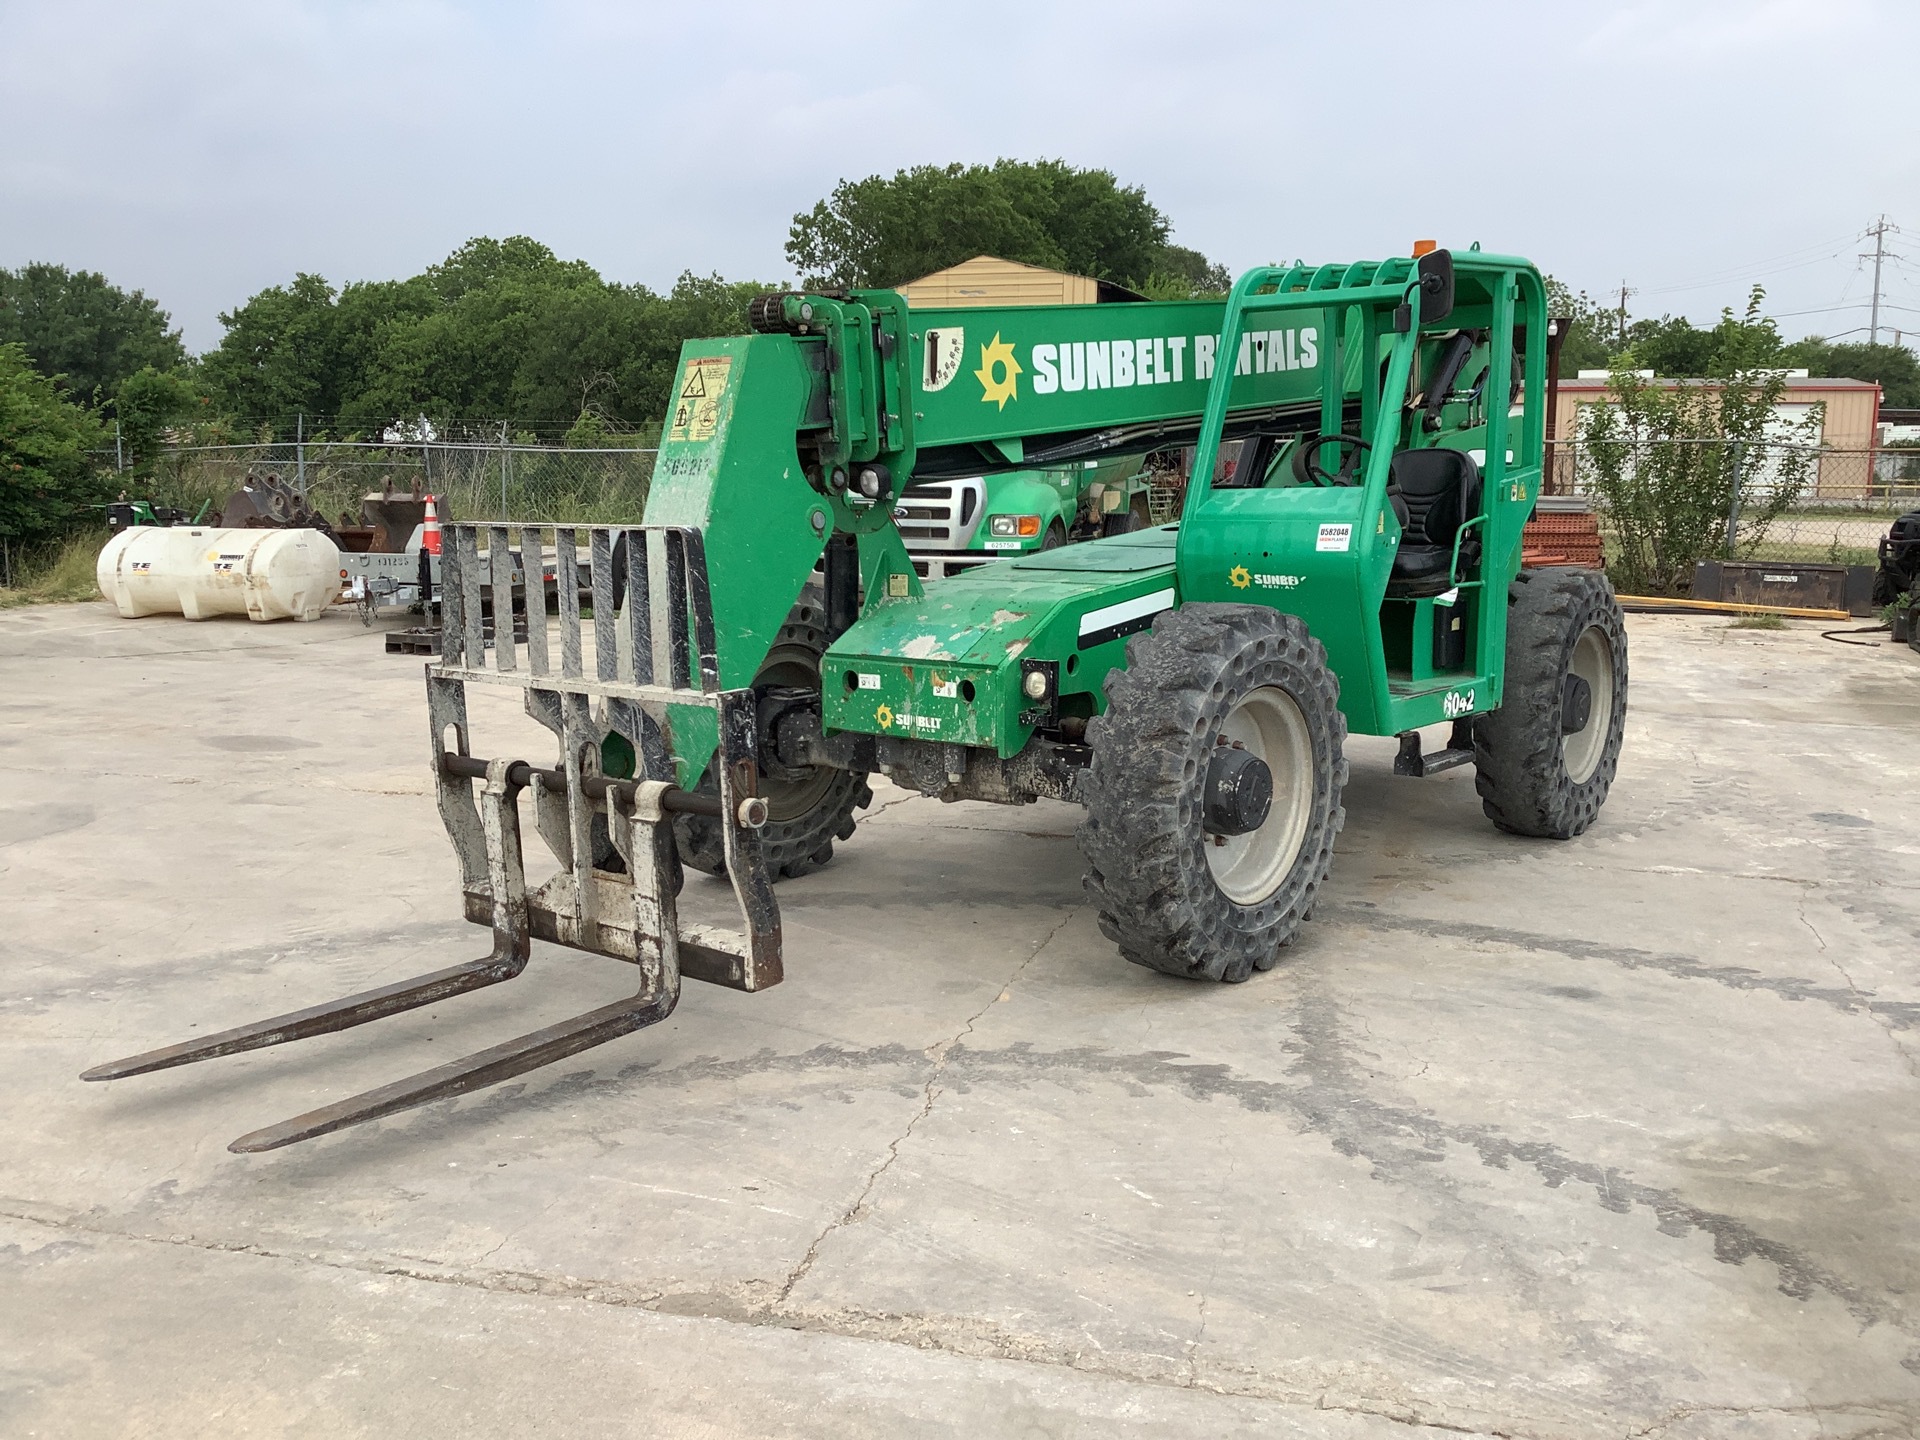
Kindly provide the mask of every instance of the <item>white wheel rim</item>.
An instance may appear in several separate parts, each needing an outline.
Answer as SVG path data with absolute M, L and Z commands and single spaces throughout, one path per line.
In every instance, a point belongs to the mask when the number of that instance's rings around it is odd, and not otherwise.
M 1568 776 L 1577 785 L 1590 780 L 1599 767 L 1610 729 L 1614 695 L 1612 646 L 1606 634 L 1597 626 L 1588 628 L 1576 642 L 1569 666 L 1570 672 L 1586 682 L 1591 697 L 1586 723 L 1581 729 L 1563 735 L 1563 757 Z
M 1315 795 L 1313 741 L 1305 716 L 1291 695 L 1276 687 L 1262 687 L 1243 698 L 1215 732 L 1264 761 L 1272 772 L 1274 793 L 1267 819 L 1258 829 L 1239 836 L 1204 838 L 1204 850 L 1215 884 L 1228 900 L 1245 907 L 1265 902 L 1281 887 L 1296 862 L 1306 836 Z

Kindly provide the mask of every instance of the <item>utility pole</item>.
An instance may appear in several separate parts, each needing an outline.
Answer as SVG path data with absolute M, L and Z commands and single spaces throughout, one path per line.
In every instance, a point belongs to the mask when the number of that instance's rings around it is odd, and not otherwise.
M 1626 345 L 1627 301 L 1630 295 L 1637 292 L 1629 288 L 1623 278 L 1619 292 L 1620 296 L 1618 308 L 1618 341 L 1620 349 L 1624 349 Z
M 1898 227 L 1891 224 L 1883 213 L 1866 233 L 1874 238 L 1875 248 L 1871 253 L 1862 252 L 1859 258 L 1873 260 L 1874 264 L 1870 324 L 1870 344 L 1877 345 L 1880 326 L 1880 314 L 1882 294 L 1882 269 L 1884 260 L 1904 258 L 1897 255 L 1892 255 L 1884 250 L 1884 239 L 1889 232 L 1900 233 Z

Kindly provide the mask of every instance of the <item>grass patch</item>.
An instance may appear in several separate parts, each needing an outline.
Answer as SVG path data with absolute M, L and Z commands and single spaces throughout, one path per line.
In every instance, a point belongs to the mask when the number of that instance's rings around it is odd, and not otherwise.
M 1764 613 L 1741 616 L 1733 620 L 1727 628 L 1750 630 L 1779 631 L 1787 628 L 1784 619 L 1777 614 Z
M 90 532 L 74 536 L 62 544 L 28 552 L 14 561 L 14 585 L 0 588 L 0 609 L 33 604 L 68 603 L 91 600 L 99 597 L 94 567 L 106 537 Z

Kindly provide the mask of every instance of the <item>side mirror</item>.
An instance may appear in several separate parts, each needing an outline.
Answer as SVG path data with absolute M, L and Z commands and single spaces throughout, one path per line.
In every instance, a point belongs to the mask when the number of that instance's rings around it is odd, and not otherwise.
M 1445 249 L 1435 249 L 1417 259 L 1417 274 L 1421 295 L 1421 317 L 1423 322 L 1441 321 L 1450 315 L 1454 305 L 1455 285 L 1454 271 L 1450 252 Z

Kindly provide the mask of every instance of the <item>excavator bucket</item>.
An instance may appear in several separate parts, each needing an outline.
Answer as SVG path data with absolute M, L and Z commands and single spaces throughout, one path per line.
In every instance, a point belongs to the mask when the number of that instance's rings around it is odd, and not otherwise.
M 767 813 L 755 790 L 755 692 L 721 689 L 701 532 L 678 526 L 556 527 L 445 525 L 442 654 L 426 671 L 438 806 L 460 864 L 465 918 L 492 931 L 491 951 L 475 961 L 96 1067 L 83 1080 L 115 1079 L 336 1031 L 513 979 L 527 966 L 534 938 L 633 963 L 641 977 L 630 998 L 241 1137 L 228 1147 L 242 1153 L 268 1150 L 495 1083 L 656 1023 L 673 1012 L 684 975 L 751 992 L 782 978 L 780 915 L 756 834 Z M 682 812 L 718 819 L 740 926 L 683 923 L 678 917 L 679 868 L 670 821 Z M 520 689 L 527 712 L 555 735 L 559 758 L 549 767 L 475 752 L 466 691 L 471 682 Z M 668 740 L 672 720 L 705 711 L 717 730 L 716 790 L 687 791 L 676 784 Z M 529 889 L 523 852 L 520 799 L 531 791 L 536 831 L 559 865 L 552 877 Z M 505 625 L 489 634 L 482 617 L 494 598 L 508 610 L 517 589 L 528 610 L 524 643 Z M 636 758 L 632 777 L 602 774 L 603 741 L 619 734 Z M 584 564 L 591 610 L 584 614 L 579 583 L 560 583 L 550 600 L 543 584 L 519 584 L 519 576 L 580 576 Z

